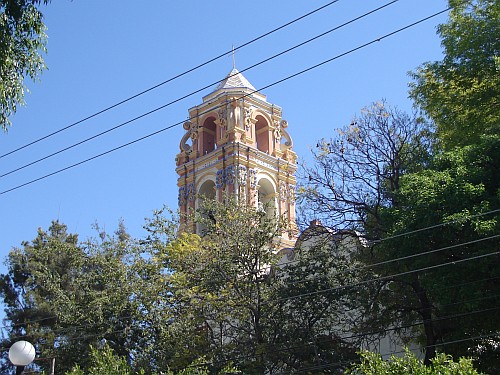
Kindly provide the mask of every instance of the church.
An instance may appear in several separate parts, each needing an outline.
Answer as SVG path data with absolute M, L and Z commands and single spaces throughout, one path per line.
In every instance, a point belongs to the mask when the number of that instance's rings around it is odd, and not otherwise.
M 282 266 L 293 260 L 302 249 L 309 249 L 322 241 L 331 242 L 345 256 L 358 246 L 366 246 L 359 239 L 349 236 L 342 236 L 329 229 L 322 226 L 318 220 L 313 220 L 308 228 L 299 234 L 295 218 L 297 156 L 293 149 L 293 142 L 288 132 L 288 122 L 282 118 L 282 110 L 279 106 L 269 103 L 266 96 L 256 90 L 252 84 L 234 67 L 226 78 L 220 82 L 213 92 L 203 97 L 201 104 L 189 109 L 189 120 L 184 123 L 185 133 L 180 142 L 180 151 L 176 157 L 176 171 L 178 175 L 178 203 L 181 216 L 185 217 L 191 212 L 199 208 L 200 200 L 205 197 L 222 201 L 224 194 L 236 194 L 239 199 L 257 208 L 262 207 L 266 209 L 268 217 L 279 216 L 285 219 L 291 227 L 282 233 L 275 243 L 280 259 L 277 266 Z M 399 338 L 387 336 L 371 339 L 367 337 L 364 347 L 382 354 L 400 351 L 403 345 Z M 200 229 L 195 226 L 190 230 L 200 233 Z
M 266 96 L 258 92 L 237 69 L 233 68 L 226 78 L 220 82 L 213 92 L 203 97 L 201 104 L 189 109 L 189 120 L 184 123 L 185 134 L 180 143 L 180 152 L 176 158 L 176 170 L 178 174 L 178 203 L 181 215 L 198 208 L 198 196 L 221 200 L 224 194 L 237 194 L 237 198 L 257 207 L 266 207 L 268 215 L 277 215 L 286 219 L 293 227 L 279 239 L 279 249 L 293 248 L 296 240 L 295 201 L 297 156 L 293 149 L 293 142 L 287 130 L 289 124 L 282 117 L 282 108 L 268 102 Z

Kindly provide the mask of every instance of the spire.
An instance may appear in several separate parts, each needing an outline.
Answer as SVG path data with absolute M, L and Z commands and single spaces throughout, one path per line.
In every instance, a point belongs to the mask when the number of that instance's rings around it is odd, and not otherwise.
M 227 75 L 225 79 L 220 82 L 214 91 L 224 90 L 238 88 L 249 89 L 253 91 L 257 91 L 250 82 L 234 67 L 228 75 Z

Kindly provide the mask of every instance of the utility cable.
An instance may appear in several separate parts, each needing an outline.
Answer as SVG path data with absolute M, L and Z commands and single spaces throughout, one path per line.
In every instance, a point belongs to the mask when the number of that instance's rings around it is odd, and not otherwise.
M 419 257 L 425 255 L 432 254 L 443 251 L 463 246 L 465 246 L 493 239 L 500 237 L 500 235 L 493 235 L 491 236 L 482 238 L 448 246 L 428 251 L 424 251 L 419 253 L 413 254 L 406 256 L 383 261 L 365 265 L 364 266 L 349 268 L 339 274 L 345 274 L 353 272 L 367 269 L 400 261 Z M 293 284 L 299 283 L 305 281 L 310 281 L 315 279 L 316 277 L 305 280 L 300 280 L 293 282 L 287 282 Z M 285 266 L 294 262 L 300 262 L 300 260 L 295 261 L 290 261 L 283 266 Z M 271 268 L 267 268 L 268 270 Z
M 288 301 L 292 299 L 310 296 L 319 294 L 324 292 L 350 288 L 355 288 L 366 284 L 374 281 L 378 281 L 381 279 L 386 279 L 386 278 L 399 276 L 403 274 L 407 275 L 406 274 L 418 272 L 432 268 L 437 268 L 441 266 L 446 266 L 452 264 L 473 260 L 487 256 L 492 255 L 499 254 L 500 252 L 497 252 L 488 254 L 475 257 L 471 257 L 460 261 L 443 263 L 433 266 L 392 275 L 380 278 L 375 278 L 356 283 L 344 285 L 332 288 L 325 289 L 318 291 L 307 293 L 300 294 L 278 299 L 274 299 L 272 302 Z M 57 332 L 65 330 L 72 330 L 76 328 L 95 326 L 93 323 L 89 323 L 78 326 L 75 326 L 67 328 L 63 328 Z M 493 298 L 490 296 L 488 297 L 481 298 L 477 298 L 473 301 L 487 299 Z M 120 317 L 123 319 L 133 318 L 133 316 Z M 30 323 L 30 321 L 17 325 L 25 325 Z M 31 321 L 31 323 L 40 321 L 45 320 L 45 318 L 37 321 Z M 462 303 L 472 302 L 473 300 L 468 301 L 463 301 Z M 484 280 L 487 281 L 495 278 L 490 278 Z M 456 305 L 456 303 L 452 303 L 451 305 Z M 441 307 L 448 306 L 449 305 L 445 305 Z M 267 304 L 264 301 L 263 304 Z M 57 317 L 51 317 L 53 319 Z
M 304 343 L 299 345 L 277 348 L 273 348 L 273 353 L 300 349 L 338 341 L 339 340 L 344 340 L 360 338 L 377 334 L 382 334 L 387 332 L 410 328 L 424 323 L 424 321 L 420 321 L 415 323 L 383 329 L 381 330 L 364 332 L 348 336 L 340 336 L 329 339 L 321 339 L 321 337 L 316 336 L 311 338 L 313 342 Z M 496 307 L 488 309 L 472 311 L 472 312 L 457 314 L 434 319 L 433 321 L 450 320 L 450 319 L 464 317 L 487 312 L 492 312 L 500 309 L 500 305 Z M 241 355 L 227 360 L 207 362 L 202 364 L 193 365 L 192 367 L 214 364 L 221 365 L 228 362 L 242 360 L 253 357 L 253 355 Z M 435 347 L 463 341 L 464 340 L 456 340 L 452 341 L 444 342 L 436 344 L 423 346 L 426 348 Z M 494 336 L 498 334 L 483 335 L 486 336 Z M 479 336 L 474 339 L 484 338 Z
M 276 58 L 290 52 L 311 42 L 359 20 L 385 8 L 400 0 L 394 0 L 379 7 L 363 14 L 329 30 L 294 46 L 269 57 L 254 64 L 236 73 L 234 73 L 220 80 L 211 83 L 176 99 L 156 108 L 99 133 L 69 146 L 54 152 L 48 155 L 9 171 L 0 175 L 0 178 L 7 176 L 33 165 L 69 150 L 113 131 L 138 120 L 164 109 L 215 85 L 227 79 L 252 69 Z
M 481 212 L 480 214 L 470 215 L 463 218 L 457 219 L 427 227 L 422 229 L 418 229 L 411 231 L 398 234 L 386 237 L 382 239 L 371 241 L 373 243 L 377 243 L 391 239 L 397 238 L 403 236 L 405 236 L 409 234 L 413 234 L 418 233 L 425 230 L 438 228 L 444 226 L 465 221 L 465 220 L 478 217 L 483 215 Z M 500 209 L 494 209 L 496 210 L 488 211 L 488 213 L 500 212 Z
M 353 284 L 343 285 L 335 287 L 323 289 L 312 292 L 304 293 L 281 298 L 279 301 L 285 301 L 297 298 L 305 297 L 324 293 L 328 292 L 332 292 L 341 290 L 360 286 L 368 284 L 372 282 L 381 281 L 388 281 L 394 278 L 408 275 L 420 272 L 428 271 L 447 266 L 459 264 L 470 261 L 475 260 L 486 258 L 492 256 L 499 255 L 500 251 L 496 251 L 494 252 L 488 253 L 454 261 L 446 262 L 413 270 L 398 273 L 362 281 Z
M 432 345 L 426 346 L 427 347 L 432 347 L 445 346 L 460 343 L 478 340 L 495 337 L 499 336 L 497 333 L 493 334 L 480 335 L 472 337 L 454 340 Z M 292 373 L 301 373 L 308 372 L 316 370 L 320 370 L 336 366 L 344 366 L 352 364 L 352 361 L 340 361 L 338 362 L 334 362 L 321 365 L 313 366 L 296 370 L 296 371 Z M 386 357 L 390 355 L 400 354 L 404 354 L 406 351 L 394 351 L 389 353 L 379 354 L 383 357 Z
M 450 246 L 415 254 L 400 258 L 396 258 L 392 260 L 366 265 L 366 266 L 351 268 L 344 272 L 351 272 L 392 262 L 433 253 L 451 248 L 468 245 L 474 243 L 499 237 L 499 235 L 494 235 L 492 236 Z M 53 316 L 24 322 L 17 324 L 0 326 L 0 329 L 11 328 L 39 322 L 49 320 L 57 319 L 57 316 Z M 452 285 L 442 289 L 443 290 L 456 288 L 469 285 L 480 282 L 484 282 L 493 280 L 497 280 L 500 276 L 495 276 L 493 277 L 480 279 L 475 281 Z M 482 216 L 500 211 L 500 209 L 498 209 L 466 217 L 465 219 Z M 440 225 L 434 225 L 424 228 L 417 229 L 419 231 L 435 228 Z M 299 283 L 306 280 L 298 280 L 291 282 L 287 281 L 287 285 Z M 288 265 L 299 261 L 290 261 L 285 264 Z M 416 231 L 406 232 L 407 235 L 415 232 Z M 269 269 L 265 267 L 264 271 Z M 310 278 L 306 281 L 310 281 Z
M 441 267 L 449 265 L 453 265 L 467 261 L 483 258 L 488 256 L 500 254 L 500 252 L 494 252 L 492 253 L 484 254 L 477 256 L 450 262 L 442 263 L 437 265 L 426 267 L 420 269 L 408 271 L 381 277 L 367 280 L 360 282 L 348 285 L 343 285 L 336 287 L 324 289 L 317 291 L 295 295 L 277 300 L 277 301 L 284 300 L 289 300 L 302 297 L 320 294 L 325 292 L 332 291 L 340 290 L 365 285 L 371 282 L 377 281 L 381 281 L 413 273 L 424 271 Z M 16 326 L 20 326 L 32 323 L 34 323 L 46 320 L 54 319 L 57 317 L 50 317 L 32 321 L 24 322 L 20 324 L 7 327 L 5 326 L 0 328 L 8 328 Z M 483 280 L 486 281 L 496 278 L 490 278 L 488 279 Z M 132 319 L 132 316 L 127 317 Z M 496 235 L 491 237 L 497 237 Z M 126 316 L 121 318 L 127 318 Z M 76 327 L 72 327 L 73 330 Z
M 367 43 L 361 45 L 350 50 L 323 61 L 277 81 L 242 96 L 241 98 L 247 97 L 259 91 L 272 87 L 329 63 L 333 61 L 367 47 L 382 40 L 392 36 L 417 25 L 441 14 L 446 12 L 451 8 L 447 8 L 443 10 L 421 19 L 406 26 L 384 35 Z M 136 139 L 99 154 L 53 172 L 6 190 L 0 192 L 0 195 L 2 195 L 47 178 L 62 172 L 73 168 L 121 149 L 161 133 L 174 127 L 181 125 L 185 121 L 181 121 Z M 190 120 L 194 119 L 206 113 L 204 112 L 190 118 Z
M 332 362 L 308 367 L 300 368 L 296 370 L 290 370 L 294 374 L 306 372 L 310 373 L 310 371 L 326 369 L 327 368 L 341 366 L 345 366 L 353 364 L 353 362 L 349 360 L 344 360 L 342 361 Z M 429 346 L 427 347 L 445 346 L 451 344 L 464 342 L 498 336 L 495 334 L 488 334 L 486 335 L 481 335 L 467 338 L 444 342 L 439 344 Z M 213 364 L 221 365 L 226 363 L 233 362 L 233 358 L 228 360 L 216 361 L 207 362 L 188 366 L 190 368 L 194 368 L 201 367 Z M 379 355 L 382 357 L 387 357 L 390 355 L 401 354 L 405 353 L 404 349 L 399 351 L 393 351 Z M 315 345 L 312 343 L 308 345 L 304 344 L 303 347 Z M 247 358 L 250 356 L 246 356 L 243 358 Z M 288 375 L 291 372 L 287 372 Z
M 73 123 L 69 125 L 24 145 L 0 156 L 0 159 L 37 143 L 75 126 L 117 107 L 158 88 L 183 76 L 188 74 L 217 60 L 270 35 L 295 23 L 336 3 L 341 0 L 334 0 L 301 16 L 259 36 L 228 51 L 206 61 L 168 79 L 121 101 Z
M 418 321 L 410 324 L 395 326 L 377 330 L 372 330 L 359 333 L 336 337 L 335 339 L 345 340 L 362 338 L 363 337 L 386 333 L 390 331 L 394 331 L 411 328 L 423 324 L 425 321 Z M 109 332 L 104 332 L 92 334 L 86 334 L 75 336 L 69 336 L 65 335 L 65 331 L 73 331 L 87 327 L 95 327 L 97 324 L 89 324 L 85 325 L 77 326 L 50 331 L 53 333 L 63 335 L 68 339 L 75 340 L 94 337 L 100 337 L 111 334 L 121 333 L 134 328 L 130 327 Z M 492 312 L 500 309 L 500 305 L 495 307 L 456 314 L 433 318 L 433 322 L 455 319 L 488 312 Z M 288 347 L 273 349 L 276 351 L 286 351 L 308 346 L 308 344 L 301 344 Z M 479 299 L 463 301 L 442 306 L 443 307 L 452 306 L 461 303 L 465 304 Z M 331 339 L 326 340 L 316 340 L 313 344 L 323 344 L 332 341 Z M 26 338 L 26 334 L 22 336 L 15 336 L 8 338 L 12 341 L 19 339 Z M 232 359 L 243 359 L 252 356 L 241 356 Z M 9 348 L 0 348 L 0 352 Z M 438 346 L 443 345 L 440 343 L 435 345 Z M 313 339 L 319 338 L 318 336 Z
M 468 215 L 458 219 L 455 219 L 430 226 L 425 227 L 410 231 L 403 232 L 376 240 L 366 240 L 372 244 L 376 244 L 388 240 L 417 233 L 424 231 L 430 230 L 457 223 L 463 223 L 464 221 L 483 216 L 489 214 L 493 213 L 500 212 L 500 209 L 494 209 L 483 213 Z M 367 239 L 361 235 L 357 237 Z M 331 234 L 339 234 L 339 232 Z M 340 234 L 343 234 L 341 230 Z
M 365 265 L 363 266 L 352 268 L 345 270 L 346 273 L 349 272 L 357 271 L 382 265 L 398 261 L 407 260 L 413 258 L 419 257 L 424 255 L 431 254 L 459 247 L 473 244 L 493 239 L 500 237 L 500 235 L 493 235 L 491 236 L 485 237 L 470 241 L 451 245 L 431 250 L 413 254 L 397 258 L 390 259 L 386 261 L 382 261 Z M 398 237 L 436 228 L 445 225 L 453 223 L 451 222 L 448 222 L 419 229 L 417 230 L 398 234 Z M 463 221 L 475 217 L 479 217 L 495 213 L 500 211 L 500 209 L 497 209 L 486 212 L 466 217 L 456 221 Z M 282 265 L 285 267 L 294 264 L 299 263 L 301 259 L 291 260 Z M 263 271 L 270 271 L 274 266 L 267 266 L 261 269 Z M 394 238 L 395 237 L 387 237 L 378 241 L 380 242 Z M 323 233 L 317 235 L 320 237 L 324 235 Z M 314 238 L 315 234 L 309 238 Z M 335 232 L 330 234 L 335 235 Z M 337 247 L 342 245 L 337 244 Z
M 400 261 L 415 258 L 422 256 L 436 253 L 456 248 L 473 244 L 498 238 L 500 237 L 500 235 L 494 235 L 485 237 L 470 241 L 451 245 L 435 249 L 401 257 L 364 265 L 358 267 L 348 268 L 342 271 L 339 275 L 346 274 L 367 269 Z M 311 281 L 321 276 L 315 276 L 317 277 L 294 281 L 287 280 L 287 285 L 296 284 L 307 281 Z M 282 265 L 278 266 L 278 268 L 285 268 L 288 266 L 301 262 L 301 258 L 300 259 L 288 261 Z M 265 266 L 258 271 L 263 272 L 268 272 L 277 267 L 275 266 Z M 493 210 L 493 211 L 473 216 L 481 216 L 495 212 L 500 210 Z M 427 229 L 432 229 L 437 226 L 432 226 Z M 407 233 L 409 234 L 413 233 L 413 231 Z M 341 246 L 338 243 L 337 246 Z
M 21 327 L 32 324 L 43 322 L 49 320 L 57 320 L 57 316 L 52 316 L 43 318 L 31 320 L 13 324 L 0 326 L 0 330 L 7 331 L 16 327 Z M 455 289 L 459 287 L 467 286 L 479 283 L 486 282 L 499 279 L 500 275 L 498 276 L 490 277 L 458 284 L 450 285 L 439 290 L 444 291 L 450 289 Z M 476 299 L 458 302 L 441 306 L 441 308 L 462 303 L 466 303 L 489 299 L 499 297 L 499 296 L 477 298 Z M 86 327 L 94 325 L 89 323 L 88 323 L 73 327 L 79 328 Z M 119 317 L 122 319 L 131 319 L 135 317 L 133 315 Z

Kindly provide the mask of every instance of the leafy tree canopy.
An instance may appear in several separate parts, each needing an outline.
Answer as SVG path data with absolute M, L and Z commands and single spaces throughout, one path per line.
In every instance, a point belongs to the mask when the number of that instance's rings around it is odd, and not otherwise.
M 196 358 L 205 355 L 208 362 L 212 363 L 212 371 L 218 371 L 231 360 L 248 373 L 260 373 L 267 367 L 266 348 L 272 342 L 277 328 L 273 313 L 276 306 L 269 303 L 273 288 L 269 278 L 269 270 L 277 261 L 274 241 L 282 232 L 283 224 L 267 217 L 264 213 L 237 201 L 232 197 L 226 197 L 224 204 L 209 200 L 204 201 L 197 212 L 182 226 L 185 231 L 191 228 L 202 235 L 182 231 L 165 243 L 165 227 L 162 217 L 156 217 L 151 223 L 152 246 L 156 249 L 155 258 L 169 272 L 165 275 L 167 284 L 172 286 L 171 305 L 175 308 L 175 318 L 170 329 L 176 343 L 171 368 L 176 371 L 183 369 Z
M 87 371 L 82 370 L 79 365 L 75 365 L 70 371 L 66 372 L 66 375 L 131 375 L 132 373 L 131 369 L 125 358 L 123 357 L 116 356 L 111 348 L 107 344 L 101 349 L 91 348 L 90 366 Z M 139 374 L 145 374 L 142 370 Z
M 231 362 L 245 374 L 278 374 L 291 372 L 321 364 L 329 374 L 340 369 L 338 363 L 355 358 L 355 346 L 341 337 L 341 325 L 346 304 L 336 299 L 342 294 L 334 292 L 300 298 L 300 295 L 316 291 L 319 286 L 326 288 L 340 285 L 354 277 L 344 273 L 347 262 L 345 256 L 330 257 L 336 250 L 336 243 L 331 238 L 305 251 L 286 267 L 280 261 L 284 255 L 278 252 L 281 236 L 286 236 L 287 223 L 232 197 L 226 197 L 224 203 L 207 200 L 201 202 L 199 210 L 183 224 L 184 231 L 192 228 L 200 234 L 182 231 L 168 241 L 164 228 L 170 228 L 160 216 L 151 221 L 151 244 L 156 250 L 154 257 L 169 271 L 165 274 L 166 282 L 172 287 L 171 302 L 175 317 L 170 328 L 174 354 L 169 363 L 171 370 L 178 371 L 189 368 L 189 362 L 204 356 L 211 372 L 217 372 Z
M 9 117 L 15 113 L 19 104 L 24 104 L 24 97 L 26 89 L 25 78 L 37 79 L 45 67 L 43 55 L 46 51 L 46 42 L 45 27 L 42 14 L 37 7 L 42 2 L 46 4 L 51 0 L 0 0 L 0 126 L 5 132 L 10 124 Z
M 127 236 L 122 225 L 116 235 L 111 236 L 101 233 L 100 238 L 79 242 L 77 235 L 68 233 L 66 226 L 54 221 L 48 231 L 39 230 L 37 237 L 31 242 L 25 242 L 21 248 L 15 248 L 8 254 L 7 273 L 0 276 L 0 293 L 4 301 L 6 317 L 10 324 L 9 335 L 2 342 L 2 346 L 7 348 L 22 337 L 33 343 L 42 357 L 57 357 L 59 371 L 66 371 L 76 363 L 86 370 L 90 356 L 90 345 L 97 347 L 106 341 L 119 356 L 125 356 L 130 363 L 141 363 L 143 357 L 148 357 L 154 338 L 160 335 L 162 325 L 158 325 L 159 321 L 169 320 L 165 316 L 169 311 L 163 302 L 162 296 L 168 292 L 158 275 L 157 267 L 142 255 L 142 248 Z M 9 366 L 8 361 L 3 364 Z
M 416 103 L 436 124 L 440 145 L 446 149 L 476 143 L 483 134 L 492 135 L 500 133 L 499 99 L 500 95 L 500 30 L 500 4 L 495 0 L 449 0 L 452 8 L 448 22 L 439 26 L 438 32 L 441 37 L 445 55 L 442 61 L 424 63 L 412 76 L 414 81 L 411 85 L 410 95 Z
M 362 359 L 360 363 L 353 366 L 348 373 L 354 375 L 377 375 L 381 374 L 402 375 L 406 375 L 410 374 L 415 375 L 480 375 L 482 374 L 475 370 L 470 359 L 460 358 L 458 362 L 453 361 L 452 357 L 441 354 L 434 358 L 430 366 L 425 366 L 422 361 L 407 350 L 403 357 L 392 356 L 387 360 L 383 360 L 379 354 L 364 351 L 361 354 Z

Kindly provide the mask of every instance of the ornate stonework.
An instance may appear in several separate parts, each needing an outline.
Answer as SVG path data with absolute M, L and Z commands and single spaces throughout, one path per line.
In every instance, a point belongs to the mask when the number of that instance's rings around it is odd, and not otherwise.
M 213 187 L 209 190 L 214 192 L 216 198 L 221 199 L 223 192 L 238 194 L 250 204 L 272 204 L 276 215 L 284 216 L 291 223 L 291 227 L 295 228 L 295 177 L 297 156 L 292 149 L 293 143 L 287 130 L 288 122 L 282 118 L 282 108 L 267 102 L 267 97 L 259 92 L 234 68 L 214 91 L 203 98 L 203 103 L 189 110 L 189 118 L 183 125 L 185 133 L 180 142 L 179 153 L 176 158 L 179 192 L 179 206 L 182 213 L 197 208 L 197 197 L 203 184 L 210 180 Z M 288 237 L 284 235 L 282 240 L 286 242 Z

